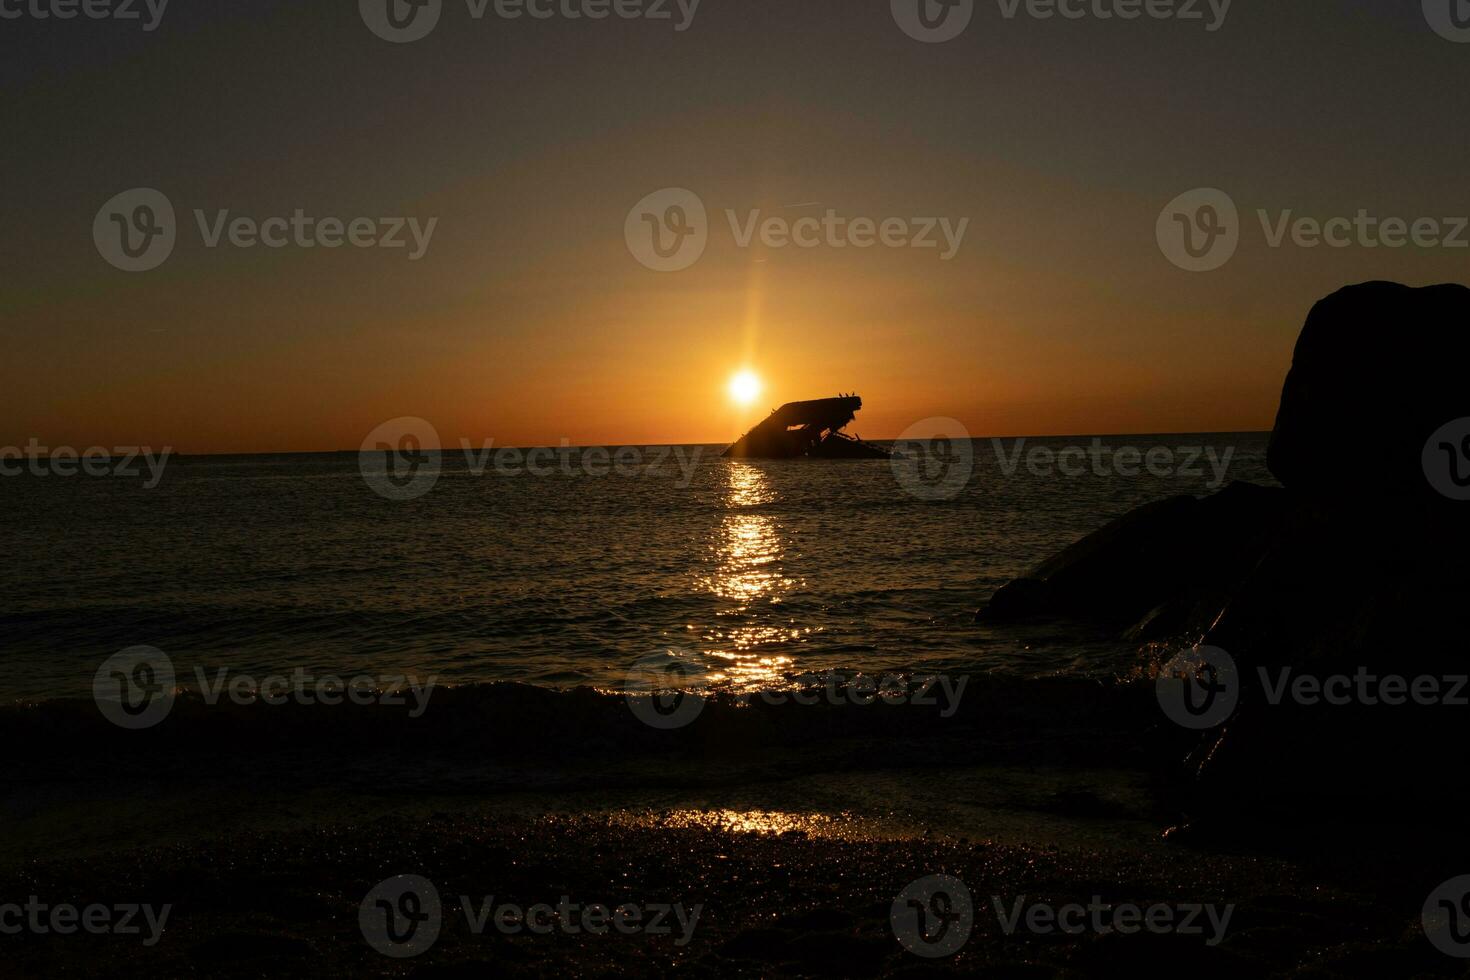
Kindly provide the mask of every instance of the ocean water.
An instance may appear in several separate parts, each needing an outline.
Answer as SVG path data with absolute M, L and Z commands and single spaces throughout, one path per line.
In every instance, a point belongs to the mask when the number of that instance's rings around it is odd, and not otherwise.
M 442 685 L 509 680 L 539 686 L 620 688 L 632 663 L 664 650 L 697 651 L 719 666 L 716 683 L 743 690 L 778 685 L 812 671 L 993 671 L 1025 677 L 1124 673 L 1138 653 L 1118 644 L 1079 643 L 1075 636 L 987 628 L 972 621 L 974 612 L 996 588 L 1084 534 L 1144 502 L 1179 493 L 1205 494 L 1222 484 L 1217 464 L 1230 456 L 1223 478 L 1267 483 L 1264 433 L 1098 437 L 1108 448 L 1170 449 L 1172 462 L 1120 476 L 1110 453 L 1099 471 L 1074 452 L 1064 473 L 1025 461 L 1032 449 L 1091 448 L 1093 436 L 1024 440 L 977 439 L 943 463 L 922 456 L 898 467 L 882 461 L 728 461 L 717 446 L 679 447 L 692 472 L 663 450 L 639 450 L 640 463 L 606 475 L 555 466 L 549 475 L 475 473 L 475 460 L 445 452 L 433 489 L 411 500 L 386 499 L 364 477 L 357 454 L 188 457 L 170 461 L 157 487 L 145 488 L 145 477 L 1 476 L 0 626 L 3 700 L 86 697 L 100 662 L 125 648 L 146 644 L 168 653 L 186 687 L 200 670 L 268 675 L 301 668 L 314 674 L 435 676 Z M 1183 465 L 1197 447 L 1213 451 L 1190 466 Z

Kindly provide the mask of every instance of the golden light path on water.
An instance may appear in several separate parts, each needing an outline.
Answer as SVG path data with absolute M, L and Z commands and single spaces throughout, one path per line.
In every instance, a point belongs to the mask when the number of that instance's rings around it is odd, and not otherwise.
M 789 623 L 772 622 L 769 608 L 779 606 L 787 595 L 804 583 L 786 573 L 783 563 L 786 549 L 778 520 L 760 509 L 778 499 L 767 474 L 757 466 L 731 460 L 725 470 L 724 514 L 709 546 L 709 560 L 713 570 L 701 576 L 700 586 L 732 604 L 719 614 L 729 625 L 690 624 L 690 630 L 701 630 L 708 648 L 703 651 L 713 660 L 726 665 L 710 677 L 711 685 L 740 692 L 783 686 L 793 657 L 776 651 L 814 630 Z

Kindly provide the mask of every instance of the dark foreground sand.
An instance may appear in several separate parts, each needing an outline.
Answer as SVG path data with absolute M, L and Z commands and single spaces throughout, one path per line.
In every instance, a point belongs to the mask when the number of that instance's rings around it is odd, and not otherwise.
M 568 735 L 574 696 L 509 713 L 526 695 L 464 692 L 419 739 L 403 739 L 394 726 L 337 714 L 208 711 L 184 704 L 157 732 L 117 734 L 87 704 L 0 715 L 0 732 L 12 749 L 0 814 L 0 902 L 172 905 L 160 942 L 146 947 L 141 936 L 0 934 L 0 974 L 22 976 L 598 976 L 602 975 L 885 976 L 934 971 L 1009 976 L 1464 976 L 1467 961 L 1444 956 L 1425 939 L 1418 920 L 1431 888 L 1466 869 L 1452 856 L 1459 831 L 1452 814 L 1418 814 L 1399 829 L 1354 830 L 1354 813 L 1328 826 L 1168 830 L 1173 820 L 1152 775 L 1128 749 L 1129 731 L 1077 710 L 1047 714 L 1068 720 L 1068 732 L 1030 723 L 1000 752 L 994 726 L 1002 697 L 963 731 L 883 725 L 884 738 L 814 709 L 778 726 L 745 708 L 675 751 L 638 746 L 638 730 L 617 728 L 620 706 Z M 671 936 L 472 933 L 457 896 L 511 903 L 701 906 L 690 942 Z M 991 896 L 1003 903 L 1209 904 L 1234 907 L 1222 942 L 1200 935 L 1003 932 Z M 899 945 L 889 918 L 896 895 L 914 880 L 942 872 L 965 881 L 975 900 L 973 935 L 947 960 L 922 960 Z M 445 903 L 441 935 L 422 956 L 394 961 L 371 948 L 359 928 L 359 904 L 379 881 L 408 873 L 432 880 Z
M 460 800 L 454 808 L 322 823 L 268 828 L 70 860 L 22 861 L 0 877 L 0 897 L 37 896 L 50 903 L 137 902 L 174 906 L 160 942 L 148 949 L 137 936 L 5 936 L 7 975 L 324 976 L 644 975 L 649 974 L 887 976 L 920 971 L 981 971 L 994 976 L 1462 976 L 1464 964 L 1434 951 L 1420 933 L 1417 913 L 1428 886 L 1413 874 L 1346 875 L 1274 858 L 1211 854 L 1179 844 L 1093 848 L 1026 847 L 983 841 L 892 834 L 882 823 L 708 807 L 672 811 L 530 816 Z M 1004 935 L 991 903 L 992 895 L 1052 902 L 1215 903 L 1236 905 L 1225 938 L 1212 948 L 1207 935 Z M 672 935 L 474 935 L 459 907 L 459 894 L 528 906 L 544 902 L 703 906 L 690 942 L 680 947 Z M 941 961 L 921 960 L 898 945 L 888 918 L 894 897 L 911 881 L 935 873 L 955 875 L 970 885 L 977 907 L 973 934 L 959 954 Z M 435 883 L 445 904 L 444 927 L 434 947 L 412 960 L 394 961 L 369 948 L 358 926 L 358 907 L 369 890 L 386 877 L 420 874 Z

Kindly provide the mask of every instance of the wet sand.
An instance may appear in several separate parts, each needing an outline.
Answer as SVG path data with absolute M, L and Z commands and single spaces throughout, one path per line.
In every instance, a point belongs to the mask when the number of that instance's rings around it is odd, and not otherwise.
M 777 726 L 746 708 L 707 719 L 718 735 L 694 725 L 674 748 L 613 720 L 629 714 L 613 699 L 481 691 L 455 691 L 415 740 L 375 715 L 181 706 L 157 731 L 117 733 L 88 705 L 49 705 L 0 713 L 8 744 L 34 747 L 9 763 L 0 844 L 0 902 L 145 903 L 173 908 L 158 943 L 144 947 L 140 936 L 4 935 L 8 971 L 20 975 L 222 976 L 699 975 L 887 976 L 929 971 L 1021 976 L 1463 975 L 1462 963 L 1437 952 L 1422 935 L 1418 915 L 1430 888 L 1459 871 L 1428 828 L 1358 835 L 1347 820 L 1336 828 L 1181 828 L 1140 749 L 1154 731 L 1117 725 L 1111 708 L 1051 713 L 1067 726 L 987 736 L 1003 696 L 958 729 L 907 725 L 881 714 L 805 710 Z M 457 896 L 478 903 L 491 894 L 497 903 L 674 904 L 701 910 L 687 945 L 673 935 L 475 934 Z M 1004 931 L 999 913 L 1022 903 L 1232 907 L 1224 936 L 1140 933 Z M 433 881 L 444 903 L 441 934 L 414 959 L 390 959 L 367 944 L 358 922 L 359 905 L 378 882 L 409 873 Z M 894 900 L 910 882 L 938 873 L 964 880 L 973 898 L 973 933 L 953 957 L 930 961 L 905 950 L 889 919 Z M 556 734 L 534 724 L 551 706 L 562 709 Z
M 1175 845 L 1089 849 L 1020 846 L 936 836 L 894 836 L 879 822 L 712 809 L 527 817 L 462 802 L 458 807 L 326 824 L 264 829 L 60 862 L 25 862 L 0 879 L 0 895 L 39 895 L 52 902 L 131 901 L 174 906 L 162 938 L 152 949 L 128 937 L 48 936 L 7 939 L 10 967 L 26 975 L 320 975 L 327 976 L 640 975 L 676 971 L 708 975 L 892 976 L 920 970 L 1023 976 L 1109 975 L 1236 976 L 1288 974 L 1363 976 L 1455 975 L 1457 963 L 1434 951 L 1417 931 L 1415 895 L 1345 888 L 1288 861 L 1203 853 Z M 1005 935 L 990 896 L 1008 906 L 1020 896 L 1049 902 L 1226 903 L 1235 905 L 1224 941 L 1211 947 L 1203 935 Z M 474 935 L 454 895 L 491 896 L 526 907 L 539 902 L 678 904 L 702 909 L 689 943 L 678 946 L 679 935 Z M 435 883 L 445 905 L 443 930 L 431 949 L 410 961 L 394 961 L 369 948 L 358 927 L 358 903 L 379 880 L 411 872 Z M 969 884 L 977 906 L 973 933 L 961 951 L 945 960 L 922 960 L 900 947 L 888 918 L 894 898 L 910 881 L 936 873 L 952 874 Z

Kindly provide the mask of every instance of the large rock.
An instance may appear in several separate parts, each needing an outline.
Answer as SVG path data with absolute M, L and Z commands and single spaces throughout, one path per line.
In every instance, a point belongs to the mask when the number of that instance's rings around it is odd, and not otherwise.
M 1203 642 L 1229 653 L 1240 671 L 1240 706 L 1222 729 L 1208 736 L 1196 751 L 1195 815 L 1231 819 L 1229 814 L 1341 814 L 1359 821 L 1445 810 L 1458 812 L 1470 798 L 1470 788 L 1452 762 L 1470 730 L 1470 659 L 1466 655 L 1461 611 L 1470 583 L 1470 531 L 1463 522 L 1444 521 L 1428 508 L 1302 508 L 1289 522 L 1258 567 L 1237 590 Z M 1351 678 L 1344 704 L 1324 696 L 1303 700 L 1283 695 L 1282 678 Z M 1448 697 L 1444 704 L 1383 703 L 1375 678 L 1400 677 L 1406 690 L 1423 681 Z
M 993 622 L 1016 622 L 1050 615 L 1097 621 L 1116 629 L 1132 626 L 1128 638 L 1151 638 L 1185 631 L 1202 616 L 1212 619 L 1232 590 L 1260 560 L 1285 511 L 1285 492 L 1237 481 L 1210 497 L 1176 496 L 1141 506 L 1091 533 L 996 592 L 977 618 Z
M 1265 815 L 1313 823 L 1457 813 L 1470 805 L 1470 786 L 1455 765 L 1470 729 L 1470 657 L 1466 656 L 1462 608 L 1470 583 L 1470 504 L 1445 491 L 1446 470 L 1429 470 L 1431 436 L 1456 419 L 1470 419 L 1470 388 L 1461 377 L 1470 365 L 1470 290 L 1454 285 L 1418 289 L 1380 281 L 1346 288 L 1315 304 L 1298 341 L 1269 449 L 1269 465 L 1285 490 L 1235 484 L 1210 498 L 1169 498 L 1139 509 L 1076 543 L 996 594 L 983 616 L 998 620 L 1072 614 L 1134 625 L 1122 634 L 1132 639 L 1196 640 L 1225 652 L 1238 683 L 1235 711 L 1206 732 L 1164 730 L 1160 757 L 1179 759 L 1174 734 L 1191 741 L 1185 807 L 1200 821 L 1224 828 Z M 1394 703 L 1390 691 L 1424 684 L 1451 703 Z M 1289 696 L 1285 681 L 1306 680 L 1306 693 Z M 1311 694 L 1312 684 L 1340 693 L 1336 698 Z M 1449 455 L 1470 431 L 1445 440 Z
M 1470 289 L 1454 284 L 1415 288 L 1388 282 L 1372 282 L 1344 288 L 1317 303 L 1309 314 L 1295 348 L 1268 451 L 1268 468 L 1284 486 L 1328 502 L 1387 495 L 1436 496 L 1425 476 L 1421 455 L 1430 436 L 1451 420 L 1470 417 L 1470 386 L 1464 382 L 1470 359 Z

